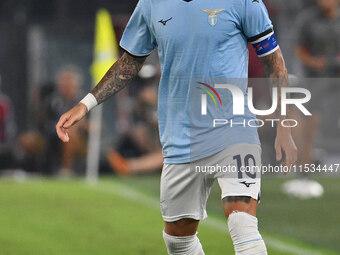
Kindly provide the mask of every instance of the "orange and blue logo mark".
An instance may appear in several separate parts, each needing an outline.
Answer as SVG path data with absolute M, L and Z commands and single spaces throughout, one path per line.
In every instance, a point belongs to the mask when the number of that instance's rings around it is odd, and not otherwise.
M 215 98 L 215 96 L 216 96 L 221 106 L 223 105 L 222 101 L 219 94 L 218 93 L 213 87 L 208 84 L 200 82 L 197 83 L 200 84 L 206 87 L 207 88 L 196 87 L 199 89 L 205 92 L 211 97 L 215 104 L 216 107 L 218 104 Z
M 309 116 L 313 115 L 302 105 L 308 102 L 311 98 L 311 93 L 306 89 L 302 88 L 292 87 L 282 88 L 280 92 L 282 94 L 279 96 L 279 92 L 277 88 L 273 88 L 272 95 L 272 105 L 270 109 L 266 110 L 259 110 L 254 107 L 253 98 L 253 91 L 251 87 L 248 88 L 247 92 L 243 91 L 240 87 L 230 84 L 217 84 L 213 87 L 208 84 L 201 82 L 196 82 L 205 87 L 196 87 L 196 88 L 205 92 L 206 93 L 201 94 L 201 115 L 207 115 L 208 111 L 208 105 L 207 94 L 212 99 L 216 108 L 218 105 L 223 106 L 223 104 L 220 96 L 215 89 L 227 89 L 231 95 L 232 99 L 232 109 L 233 115 L 245 115 L 245 108 L 247 107 L 253 115 L 265 116 L 273 114 L 278 108 L 278 102 L 281 95 L 281 115 L 286 117 L 287 113 L 287 105 L 291 105 L 294 104 L 305 116 Z M 287 99 L 290 93 L 300 93 L 306 96 L 298 99 Z M 247 100 L 247 105 L 245 104 L 245 100 Z M 217 102 L 216 97 L 218 100 Z

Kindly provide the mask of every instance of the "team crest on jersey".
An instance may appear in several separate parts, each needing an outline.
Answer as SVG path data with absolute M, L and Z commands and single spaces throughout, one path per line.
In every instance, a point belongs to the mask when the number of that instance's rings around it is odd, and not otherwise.
M 214 10 L 206 9 L 202 9 L 202 11 L 209 13 L 208 19 L 208 23 L 212 26 L 215 26 L 217 23 L 218 19 L 217 14 L 225 10 L 226 9 L 218 9 Z

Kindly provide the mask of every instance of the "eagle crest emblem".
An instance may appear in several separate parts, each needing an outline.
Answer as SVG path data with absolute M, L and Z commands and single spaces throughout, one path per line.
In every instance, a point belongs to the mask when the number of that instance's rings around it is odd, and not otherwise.
M 219 9 L 213 10 L 207 9 L 203 9 L 201 10 L 207 13 L 209 13 L 208 19 L 208 23 L 212 26 L 215 26 L 217 23 L 218 19 L 217 14 L 225 10 L 226 9 Z

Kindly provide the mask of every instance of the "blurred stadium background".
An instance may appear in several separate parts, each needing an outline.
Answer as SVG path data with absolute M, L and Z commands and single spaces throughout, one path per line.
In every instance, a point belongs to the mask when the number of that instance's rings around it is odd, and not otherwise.
M 54 127 L 60 115 L 79 101 L 90 89 L 93 83 L 90 71 L 93 60 L 93 55 L 96 12 L 103 7 L 110 12 L 118 42 L 137 1 L 133 0 L 120 1 L 114 0 L 0 0 L 0 7 L 0 247 L 0 255 L 45 254 L 166 254 L 161 234 L 163 225 L 159 208 L 159 185 L 161 161 L 157 130 L 157 85 L 160 74 L 156 53 L 152 54 L 136 80 L 117 97 L 111 99 L 104 104 L 101 132 L 99 169 L 100 177 L 96 184 L 89 185 L 84 181 L 86 165 L 89 121 L 84 119 L 71 134 L 72 144 L 63 145 L 58 141 Z M 320 95 L 311 106 L 317 118 L 312 120 L 294 116 L 305 124 L 294 132 L 301 153 L 300 164 L 315 163 L 325 164 L 340 163 L 340 100 L 336 99 L 340 92 L 339 82 L 340 70 L 340 28 L 334 33 L 329 32 L 326 25 L 320 32 L 328 35 L 327 40 L 320 42 L 313 40 L 313 33 L 308 34 L 308 19 L 313 19 L 311 8 L 321 8 L 315 0 L 273 0 L 265 2 L 275 26 L 293 84 L 313 87 L 312 94 Z M 270 254 L 340 254 L 340 184 L 338 175 L 327 173 L 315 174 L 268 175 L 263 179 L 262 200 L 259 209 L 260 227 L 267 242 Z M 208 212 L 210 217 L 200 227 L 199 234 L 207 254 L 233 254 L 232 245 L 222 211 L 218 186 L 214 188 L 209 203 Z M 273 149 L 275 134 L 272 129 L 259 129 L 263 146 L 263 163 L 275 165 L 275 153 Z M 250 48 L 250 74 L 252 78 L 264 78 L 264 69 Z M 268 87 L 263 84 L 254 87 L 258 105 L 265 105 L 269 97 Z M 318 47 L 312 47 L 310 59 L 305 60 L 304 41 L 325 46 L 327 50 L 318 52 Z M 287 180 L 304 179 L 295 185 L 301 190 L 289 190 Z M 323 84 L 322 90 L 317 86 L 312 83 Z M 316 16 L 313 21 L 318 23 L 318 18 L 325 19 Z M 313 77 L 306 80 L 297 77 Z M 309 16 L 305 20 L 299 16 Z M 314 65 L 305 64 L 313 61 Z M 319 62 L 326 62 L 325 67 Z

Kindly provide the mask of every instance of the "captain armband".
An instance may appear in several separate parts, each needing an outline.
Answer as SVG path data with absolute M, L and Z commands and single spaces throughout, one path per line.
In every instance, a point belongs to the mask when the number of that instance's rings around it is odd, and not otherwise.
M 258 57 L 264 57 L 276 51 L 279 47 L 274 31 L 270 29 L 259 35 L 248 39 L 248 40 L 252 45 L 257 53 Z

